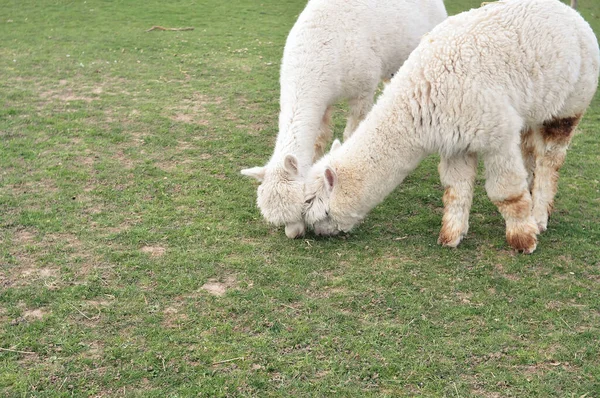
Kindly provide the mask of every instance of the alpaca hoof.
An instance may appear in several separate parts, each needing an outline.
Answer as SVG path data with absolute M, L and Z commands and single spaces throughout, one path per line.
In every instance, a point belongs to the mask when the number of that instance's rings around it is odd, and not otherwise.
M 338 235 L 340 231 L 334 224 L 327 222 L 319 222 L 314 225 L 313 224 L 313 228 L 315 235 L 320 236 L 333 236 Z
M 288 238 L 293 239 L 298 238 L 304 235 L 305 229 L 304 223 L 300 222 L 295 222 L 297 223 L 286 224 L 285 229 L 285 233 Z
M 524 254 L 532 254 L 535 250 L 537 246 L 537 244 L 534 244 L 532 247 L 525 249 L 521 252 Z
M 534 211 L 533 217 L 538 227 L 538 233 L 541 233 L 547 230 L 548 218 L 548 212 L 546 211 L 542 211 L 540 215 L 539 212 Z
M 457 236 L 458 237 L 451 237 L 439 234 L 441 235 L 438 238 L 438 244 L 441 245 L 445 247 L 455 248 L 461 243 L 463 236 L 462 234 Z
M 547 230 L 547 226 L 546 223 L 538 223 L 538 227 L 539 233 L 545 232 Z
M 459 245 L 466 234 L 466 232 L 461 232 L 461 230 L 457 228 L 449 228 L 444 224 L 440 232 L 438 239 L 438 244 L 442 245 L 442 246 L 455 248 Z
M 534 252 L 537 246 L 537 235 L 539 231 L 537 224 L 528 224 L 521 227 L 522 228 L 517 228 L 507 231 L 506 238 L 510 246 L 517 251 L 526 254 L 530 254 Z

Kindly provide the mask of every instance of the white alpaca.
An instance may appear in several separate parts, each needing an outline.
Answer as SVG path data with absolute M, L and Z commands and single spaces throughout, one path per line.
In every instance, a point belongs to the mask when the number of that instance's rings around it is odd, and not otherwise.
M 306 172 L 316 159 L 321 157 L 332 137 L 331 124 L 332 105 L 342 99 L 348 100 L 350 110 L 343 138 L 349 137 L 372 106 L 374 94 L 380 81 L 390 79 L 418 44 L 421 36 L 447 17 L 443 0 L 311 0 L 299 17 L 287 39 L 282 60 L 280 82 L 281 87 L 279 129 L 274 151 L 266 166 L 242 170 L 242 174 L 253 177 L 262 182 L 258 189 L 257 204 L 266 220 L 276 225 L 285 224 L 286 236 L 294 238 L 304 233 L 302 214 L 304 179 Z
M 305 220 L 319 234 L 331 234 L 349 230 L 400 183 L 426 155 L 437 151 L 441 155 L 440 178 L 446 189 L 443 200 L 445 209 L 439 243 L 455 248 L 467 232 L 478 155 L 483 159 L 486 170 L 486 191 L 506 221 L 506 237 L 512 248 L 528 253 L 535 251 L 538 232 L 545 229 L 556 188 L 558 171 L 564 160 L 573 131 L 596 91 L 600 60 L 598 44 L 591 28 L 576 11 L 556 0 L 505 0 L 448 18 L 425 37 L 386 88 L 376 104 L 351 138 L 332 151 L 312 167 L 306 180 Z

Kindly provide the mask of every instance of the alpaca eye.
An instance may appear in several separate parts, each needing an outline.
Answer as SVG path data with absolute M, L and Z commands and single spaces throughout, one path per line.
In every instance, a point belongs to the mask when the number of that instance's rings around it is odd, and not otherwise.
M 315 197 L 314 197 L 307 199 L 305 202 L 305 204 L 310 204 L 314 201 Z

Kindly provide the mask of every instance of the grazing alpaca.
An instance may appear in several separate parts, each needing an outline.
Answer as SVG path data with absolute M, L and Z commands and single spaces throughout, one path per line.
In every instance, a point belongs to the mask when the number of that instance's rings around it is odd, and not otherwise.
M 417 45 L 422 36 L 447 16 L 443 0 L 311 0 L 299 17 L 287 38 L 281 68 L 281 87 L 279 129 L 274 152 L 266 166 L 242 170 L 242 174 L 253 177 L 262 182 L 258 189 L 257 204 L 266 220 L 276 225 L 285 224 L 286 235 L 291 239 L 304 234 L 302 214 L 304 179 L 306 172 L 316 159 L 321 157 L 332 137 L 331 124 L 332 105 L 342 99 L 347 99 L 350 107 L 344 138 L 349 137 L 371 108 L 375 91 L 380 81 L 390 79 Z
M 556 188 L 558 174 L 574 129 L 591 101 L 597 87 L 600 59 L 598 44 L 591 28 L 576 11 L 556 0 L 504 0 L 448 18 L 425 37 L 386 88 L 376 104 L 351 138 L 334 149 L 312 167 L 306 180 L 305 220 L 317 233 L 327 235 L 349 230 L 400 183 L 426 155 L 437 151 L 441 157 L 439 172 L 445 191 L 443 200 L 445 208 L 439 240 L 442 245 L 456 247 L 467 232 L 478 155 L 484 160 L 487 193 L 506 221 L 506 240 L 515 249 L 529 254 L 536 249 L 538 232 L 545 229 Z

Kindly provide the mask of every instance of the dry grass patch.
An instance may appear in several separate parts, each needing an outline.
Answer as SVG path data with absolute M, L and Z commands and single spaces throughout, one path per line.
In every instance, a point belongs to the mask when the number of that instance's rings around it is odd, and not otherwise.
M 127 170 L 131 170 L 135 165 L 135 162 L 131 159 L 124 153 L 122 149 L 120 149 L 111 157 L 115 160 Z
M 79 344 L 86 349 L 79 354 L 80 357 L 94 361 L 100 361 L 104 356 L 104 346 L 101 341 L 92 341 L 88 343 L 83 342 Z
M 6 185 L 6 188 L 14 194 L 15 196 L 19 196 L 23 194 L 33 193 L 36 194 L 53 194 L 58 192 L 59 190 L 54 180 L 47 178 L 43 178 L 37 181 L 30 181 L 19 183 Z
M 28 244 L 34 241 L 35 235 L 35 233 L 27 230 L 19 230 L 14 234 L 13 239 L 13 244 L 18 245 L 18 246 Z
M 68 265 L 77 280 L 84 280 L 90 273 L 102 263 L 101 259 L 85 247 L 76 235 L 68 233 L 62 233 L 48 234 L 38 237 L 34 231 L 22 230 L 14 233 L 12 241 L 13 245 L 9 248 L 9 252 L 16 261 L 14 265 L 5 267 L 0 276 L 0 282 L 5 286 L 20 287 L 34 285 L 51 290 L 59 289 L 63 284 L 60 268 L 52 264 L 45 264 L 48 260 L 44 258 L 53 253 L 59 256 L 61 261 Z
M 511 281 L 518 281 L 522 278 L 514 274 L 506 273 L 502 264 L 498 263 L 494 265 L 494 270 L 501 276 Z
M 153 257 L 159 257 L 163 256 L 166 252 L 166 248 L 161 246 L 145 246 L 140 249 L 143 253 L 145 253 Z
M 35 309 L 29 310 L 23 312 L 23 316 L 22 317 L 27 320 L 39 320 L 43 319 L 46 314 L 47 316 L 47 314 L 43 309 L 39 308 Z
M 167 108 L 168 113 L 167 117 L 173 121 L 199 125 L 208 126 L 212 123 L 210 121 L 216 116 L 206 109 L 208 105 L 221 105 L 223 101 L 223 97 L 216 97 L 212 98 L 204 94 L 196 92 L 192 95 L 192 98 L 184 99 L 177 105 L 173 107 Z
M 172 161 L 159 161 L 155 163 L 156 167 L 157 167 L 166 172 L 172 172 L 176 170 L 178 166 L 185 165 L 193 164 L 195 162 L 191 159 L 186 159 L 179 161 L 180 160 Z
M 39 93 L 41 98 L 46 101 L 54 100 L 58 100 L 66 102 L 77 101 L 83 101 L 89 103 L 93 101 L 98 100 L 98 98 L 94 98 L 76 94 L 73 90 L 69 89 L 64 90 L 50 90 Z
M 7 311 L 4 307 L 0 306 L 0 323 L 5 323 L 9 321 L 9 317 L 7 315 Z M 0 286 L 2 286 L 2 282 L 1 275 L 0 276 Z
M 210 279 L 200 288 L 212 295 L 220 297 L 225 295 L 228 290 L 236 286 L 237 284 L 236 278 L 230 275 L 225 277 L 225 278 L 221 280 L 217 279 Z
M 167 307 L 163 311 L 163 318 L 162 325 L 166 328 L 176 328 L 181 329 L 182 325 L 186 323 L 189 318 L 187 314 L 182 312 L 182 303 L 177 302 Z
M 570 363 L 566 362 L 551 361 L 549 362 L 540 362 L 535 364 L 518 366 L 515 367 L 519 374 L 523 374 L 526 378 L 529 381 L 535 378 L 540 378 L 544 377 L 549 373 L 554 372 L 558 372 L 581 373 L 581 368 Z

